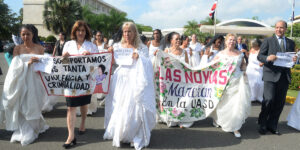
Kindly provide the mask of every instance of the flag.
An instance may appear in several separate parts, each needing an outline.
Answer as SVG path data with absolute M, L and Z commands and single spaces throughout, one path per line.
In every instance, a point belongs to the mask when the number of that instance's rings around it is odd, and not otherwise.
M 290 20 L 293 21 L 294 21 L 294 12 L 295 4 L 295 0 L 293 0 L 292 11 L 292 15 Z
M 217 0 L 215 0 L 215 1 L 211 9 L 211 11 L 209 15 L 212 20 L 214 20 L 215 8 L 216 10 L 217 4 Z

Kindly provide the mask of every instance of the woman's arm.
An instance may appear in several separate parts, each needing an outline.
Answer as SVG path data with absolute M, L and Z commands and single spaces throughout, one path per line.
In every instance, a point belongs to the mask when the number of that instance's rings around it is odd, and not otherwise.
M 189 64 L 188 55 L 186 51 L 184 51 L 185 53 L 185 61 L 188 65 Z

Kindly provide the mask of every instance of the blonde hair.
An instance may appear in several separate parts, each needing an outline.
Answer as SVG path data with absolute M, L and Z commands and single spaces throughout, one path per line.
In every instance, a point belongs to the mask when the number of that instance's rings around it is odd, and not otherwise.
M 235 35 L 237 34 L 228 33 L 225 37 L 225 47 L 227 47 L 226 42 L 229 38 L 229 37 L 233 37 L 231 36 L 235 37 L 235 41 L 237 36 Z
M 141 42 L 139 32 L 138 34 L 138 30 L 136 26 L 133 22 L 124 22 L 122 26 L 122 29 L 124 33 L 124 28 L 127 27 L 129 27 L 135 34 L 133 45 L 134 47 L 138 48 Z M 121 43 L 124 44 L 125 42 L 125 41 L 123 37 L 123 33 L 122 32 L 122 36 Z

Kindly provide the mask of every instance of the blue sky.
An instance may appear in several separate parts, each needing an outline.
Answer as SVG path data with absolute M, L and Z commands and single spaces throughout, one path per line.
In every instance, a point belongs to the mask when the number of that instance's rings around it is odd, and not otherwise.
M 184 26 L 188 21 L 193 20 L 199 21 L 198 22 L 208 16 L 209 12 L 214 0 L 103 0 L 106 2 L 126 12 L 129 18 L 134 20 L 135 22 L 143 24 L 152 26 L 154 28 L 176 28 Z M 251 18 L 254 16 L 258 16 L 261 21 L 269 25 L 273 25 L 276 21 L 282 19 L 287 21 L 291 17 L 292 7 L 292 0 L 219 0 L 217 8 L 218 9 L 217 18 L 223 21 L 239 18 Z M 14 12 L 18 12 L 21 7 L 23 7 L 23 0 L 3 0 Z M 300 0 L 295 0 L 296 2 L 295 15 L 300 15 Z

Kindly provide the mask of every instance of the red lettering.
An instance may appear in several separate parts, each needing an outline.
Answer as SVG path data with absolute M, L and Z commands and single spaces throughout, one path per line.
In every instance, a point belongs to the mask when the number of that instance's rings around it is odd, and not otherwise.
M 212 77 L 212 83 L 218 84 L 217 83 L 217 81 L 218 71 L 215 71 Z
M 221 70 L 219 73 L 219 78 L 222 79 L 223 79 L 223 81 L 219 80 L 219 84 L 224 85 L 226 84 L 227 80 L 227 78 L 226 73 L 227 75 L 227 70 Z M 225 75 L 222 74 L 225 73 Z
M 202 79 L 201 72 L 194 72 L 194 78 L 195 82 L 200 84 L 201 82 L 202 84 Z M 197 80 L 197 76 L 199 79 L 200 80 Z
M 170 68 L 167 68 L 166 71 L 166 79 L 165 80 L 173 81 L 172 80 L 171 72 Z
M 176 70 L 178 69 L 174 70 L 174 81 L 177 82 L 181 82 L 181 77 L 180 73 L 181 75 L 181 70 Z
M 210 72 L 208 71 L 202 71 L 204 77 L 205 83 L 207 83 L 210 75 Z
M 193 83 L 193 79 L 192 72 L 185 72 L 185 75 L 186 83 L 191 82 L 189 83 Z M 189 74 L 188 75 L 188 73 L 189 73 Z

